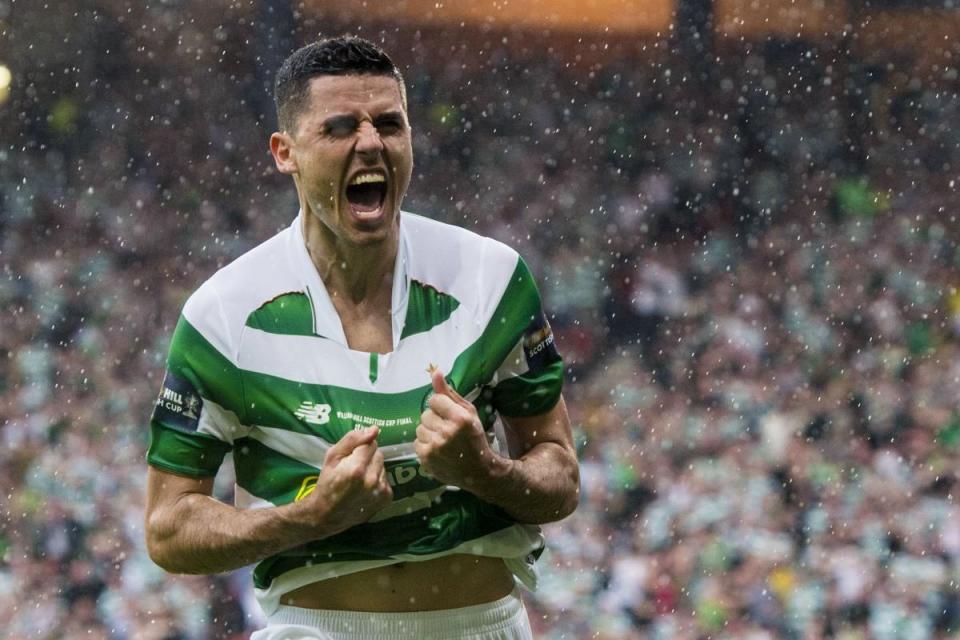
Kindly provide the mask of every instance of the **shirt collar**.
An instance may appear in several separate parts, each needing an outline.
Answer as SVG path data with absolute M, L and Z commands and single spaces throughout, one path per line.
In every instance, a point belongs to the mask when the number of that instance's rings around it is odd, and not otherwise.
M 314 332 L 318 335 L 338 342 L 344 346 L 348 346 L 341 320 L 320 277 L 307 249 L 303 232 L 303 212 L 302 209 L 290 227 L 289 242 L 289 254 L 293 260 L 293 267 L 300 276 L 312 306 L 314 319 Z M 391 300 L 392 340 L 394 351 L 397 347 L 404 328 L 410 287 L 410 245 L 406 230 L 405 215 L 401 211 L 397 254 L 394 269 Z

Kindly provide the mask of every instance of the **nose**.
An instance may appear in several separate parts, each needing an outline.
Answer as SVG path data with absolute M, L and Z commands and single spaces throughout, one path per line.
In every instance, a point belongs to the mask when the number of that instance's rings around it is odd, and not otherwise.
M 355 149 L 358 154 L 366 158 L 376 158 L 384 148 L 383 142 L 376 127 L 370 122 L 362 122 L 358 129 L 358 137 Z

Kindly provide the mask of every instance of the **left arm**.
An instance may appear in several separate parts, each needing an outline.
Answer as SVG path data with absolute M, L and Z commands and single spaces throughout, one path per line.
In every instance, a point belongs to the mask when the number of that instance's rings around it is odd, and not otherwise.
M 512 459 L 496 456 L 505 472 L 472 491 L 484 500 L 500 506 L 520 522 L 543 523 L 562 519 L 574 512 L 579 500 L 579 469 L 574 447 L 569 418 L 562 395 L 556 405 L 545 414 L 525 417 L 502 417 L 510 448 L 520 452 L 520 458 Z
M 475 408 L 447 384 L 441 372 L 433 373 L 434 395 L 418 426 L 415 448 L 424 470 L 443 482 L 464 488 L 485 501 L 500 507 L 519 522 L 542 523 L 560 520 L 573 512 L 579 500 L 579 473 L 568 414 L 562 396 L 550 411 L 539 415 L 503 418 L 510 448 L 517 450 L 520 456 L 516 459 L 501 456 L 490 448 Z

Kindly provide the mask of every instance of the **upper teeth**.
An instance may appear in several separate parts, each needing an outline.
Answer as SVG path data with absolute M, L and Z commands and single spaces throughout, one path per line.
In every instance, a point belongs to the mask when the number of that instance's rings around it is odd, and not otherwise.
M 379 173 L 364 173 L 356 176 L 350 181 L 349 185 L 355 185 L 367 183 L 385 182 L 385 177 Z

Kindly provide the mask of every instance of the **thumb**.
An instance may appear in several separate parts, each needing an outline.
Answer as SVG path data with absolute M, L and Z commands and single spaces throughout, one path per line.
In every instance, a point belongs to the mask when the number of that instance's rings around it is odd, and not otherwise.
M 327 456 L 334 460 L 342 459 L 348 456 L 357 448 L 363 445 L 368 445 L 374 443 L 379 433 L 379 428 L 375 426 L 362 429 L 351 430 L 338 441 L 329 448 Z
M 453 388 L 449 384 L 444 376 L 443 372 L 435 368 L 431 374 L 431 380 L 434 393 L 438 395 L 444 395 L 450 398 L 460 405 L 467 407 L 472 406 Z

